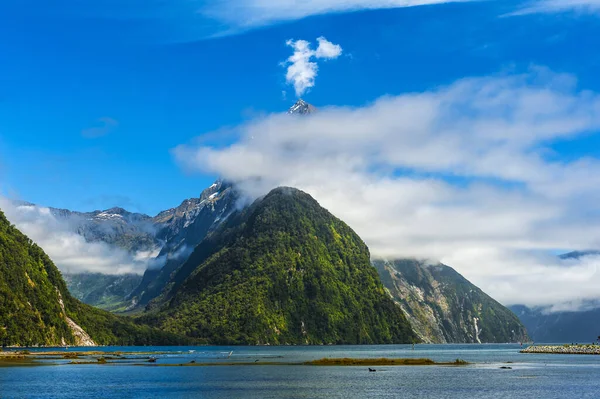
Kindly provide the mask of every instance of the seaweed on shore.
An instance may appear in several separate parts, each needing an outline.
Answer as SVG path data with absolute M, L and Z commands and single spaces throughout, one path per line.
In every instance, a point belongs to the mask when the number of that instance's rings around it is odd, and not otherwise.
M 461 359 L 457 359 L 453 362 L 443 362 L 439 363 L 427 358 L 377 358 L 373 359 L 341 358 L 325 358 L 317 360 L 309 361 L 304 363 L 305 365 L 326 366 L 381 366 L 388 365 L 392 366 L 397 365 L 411 366 L 426 365 L 466 365 L 469 363 Z

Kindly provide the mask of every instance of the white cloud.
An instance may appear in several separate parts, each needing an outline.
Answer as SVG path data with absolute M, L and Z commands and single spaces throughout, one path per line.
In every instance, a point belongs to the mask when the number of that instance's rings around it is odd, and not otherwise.
M 338 57 L 342 54 L 342 50 L 341 46 L 330 42 L 321 36 L 322 37 L 317 38 L 318 46 L 315 55 L 318 58 L 330 59 L 334 59 Z
M 294 52 L 283 65 L 287 65 L 286 78 L 286 82 L 294 86 L 295 92 L 298 97 L 302 96 L 308 89 L 314 87 L 316 78 L 318 71 L 318 66 L 314 59 L 334 59 L 339 57 L 342 53 L 342 49 L 339 45 L 329 42 L 323 37 L 319 37 L 317 50 L 312 50 L 310 42 L 303 40 L 289 40 L 285 43 L 290 47 L 294 49 Z
M 0 197 L 0 208 L 5 214 L 8 220 L 43 249 L 63 273 L 95 272 L 114 275 L 128 273 L 142 274 L 145 270 L 147 265 L 156 254 L 150 251 L 133 254 L 121 249 L 102 242 L 88 242 L 73 230 L 77 227 L 68 220 L 59 220 L 51 212 L 49 208 L 30 205 L 16 205 L 10 200 Z
M 532 1 L 526 4 L 524 8 L 512 14 L 515 15 L 519 15 L 535 13 L 548 13 L 572 11 L 581 12 L 596 12 L 600 11 L 600 0 L 539 0 L 535 1 Z
M 552 153 L 549 143 L 600 129 L 600 94 L 577 90 L 575 78 L 538 68 L 525 75 L 470 78 L 436 90 L 381 98 L 374 103 L 360 108 L 330 108 L 305 118 L 292 118 L 282 114 L 276 114 L 238 126 L 241 140 L 225 148 L 185 145 L 173 149 L 176 159 L 188 169 L 219 174 L 240 184 L 253 197 L 281 185 L 294 186 L 309 192 L 325 207 L 349 224 L 368 244 L 374 256 L 436 258 L 454 267 L 504 304 L 554 305 L 599 297 L 600 275 L 587 263 L 565 266 L 565 261 L 538 254 L 558 248 L 600 248 L 600 215 L 597 206 L 600 200 L 600 161 L 592 157 L 563 161 Z
M 388 9 L 468 1 L 470 0 L 306 0 L 302 1 L 290 0 L 281 0 L 277 1 L 267 0 L 225 0 L 218 2 L 211 2 L 200 9 L 201 14 L 207 17 L 216 19 L 225 23 L 232 27 L 245 28 L 268 25 L 277 22 L 295 20 L 314 15 L 373 9 Z

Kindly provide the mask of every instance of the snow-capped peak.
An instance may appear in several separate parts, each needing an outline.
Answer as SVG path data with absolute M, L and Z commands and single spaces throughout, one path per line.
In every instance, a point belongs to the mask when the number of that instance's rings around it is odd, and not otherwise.
M 300 99 L 288 110 L 288 114 L 296 114 L 303 115 L 310 114 L 316 111 L 316 108 L 310 104 L 301 99 Z

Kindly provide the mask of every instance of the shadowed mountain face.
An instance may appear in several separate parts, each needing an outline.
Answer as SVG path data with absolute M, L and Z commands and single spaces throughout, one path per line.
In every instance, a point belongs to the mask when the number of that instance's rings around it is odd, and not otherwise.
M 156 302 L 159 309 L 145 319 L 166 330 L 184 332 L 190 336 L 203 338 L 212 343 L 285 344 L 328 344 L 407 343 L 416 339 L 400 308 L 396 306 L 386 293 L 370 261 L 367 247 L 349 227 L 324 209 L 309 195 L 291 188 L 278 188 L 246 209 L 231 216 L 229 220 L 205 239 L 195 250 L 185 264 L 175 272 L 166 288 Z
M 169 281 L 171 274 L 183 264 L 194 249 L 206 236 L 210 232 L 220 225 L 236 208 L 236 203 L 239 196 L 230 184 L 218 181 L 202 192 L 200 198 L 185 201 L 178 207 L 162 212 L 153 219 L 159 228 L 157 236 L 165 243 L 158 256 L 158 267 L 147 269 L 139 285 L 130 296 L 138 306 L 144 306 L 154 298 L 159 295 Z
M 140 283 L 142 276 L 135 274 L 109 275 L 97 273 L 80 273 L 76 274 L 63 274 L 67 286 L 72 295 L 83 302 L 110 311 L 115 312 L 124 311 L 129 306 L 129 302 L 124 302 L 124 298 L 127 298 Z
M 537 343 L 591 343 L 595 341 L 600 334 L 600 308 L 586 311 L 576 312 L 559 312 L 549 313 L 540 308 L 531 308 L 521 305 L 510 306 L 512 311 L 516 314 L 527 328 L 532 339 Z
M 600 334 L 600 304 L 596 301 L 590 301 L 581 304 L 582 311 L 551 311 L 551 309 L 540 307 L 529 307 L 522 305 L 515 305 L 510 307 L 513 312 L 517 315 L 526 327 L 531 337 L 535 342 L 544 343 L 590 343 L 596 340 Z M 591 250 L 589 251 L 576 251 L 561 255 L 560 259 L 579 259 L 585 257 L 595 257 L 600 256 L 600 251 Z
M 498 343 L 527 341 L 526 329 L 512 312 L 491 298 L 450 267 L 441 264 L 431 265 L 411 259 L 389 261 L 374 261 L 383 283 L 394 299 L 402 308 L 416 333 L 426 342 L 439 343 Z

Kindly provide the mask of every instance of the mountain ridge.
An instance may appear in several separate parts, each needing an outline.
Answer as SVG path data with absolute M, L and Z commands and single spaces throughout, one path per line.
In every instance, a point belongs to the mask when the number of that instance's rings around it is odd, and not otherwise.
M 275 189 L 244 210 L 238 212 L 200 244 L 188 260 L 173 276 L 157 309 L 141 319 L 169 331 L 182 331 L 191 336 L 206 339 L 209 343 L 230 344 L 294 344 L 409 343 L 417 339 L 402 312 L 385 292 L 374 267 L 370 264 L 368 248 L 350 228 L 323 208 L 309 195 L 298 190 L 284 187 Z

